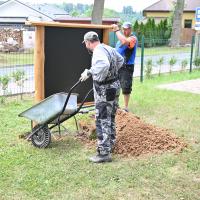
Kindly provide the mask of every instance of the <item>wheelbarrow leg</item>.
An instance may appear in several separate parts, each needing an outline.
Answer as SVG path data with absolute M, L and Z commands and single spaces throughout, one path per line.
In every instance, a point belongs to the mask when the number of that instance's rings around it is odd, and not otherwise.
M 61 139 L 61 131 L 60 124 L 58 126 L 59 132 L 59 136 Z
M 33 121 L 31 119 L 31 131 L 33 128 Z
M 77 131 L 79 131 L 77 120 L 74 114 L 74 118 L 76 126 Z
M 61 139 L 61 134 L 60 121 L 60 115 L 58 118 L 58 124 L 59 136 Z

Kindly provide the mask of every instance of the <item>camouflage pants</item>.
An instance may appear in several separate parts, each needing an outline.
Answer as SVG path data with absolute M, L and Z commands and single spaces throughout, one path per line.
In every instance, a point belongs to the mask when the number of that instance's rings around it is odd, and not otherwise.
M 118 101 L 120 90 L 120 82 L 118 81 L 113 82 L 113 83 L 105 85 L 100 85 L 96 83 L 95 82 L 93 87 L 94 89 L 95 108 L 96 110 L 96 121 L 97 143 L 97 150 L 100 154 L 105 155 L 109 153 L 115 143 L 116 132 L 115 125 L 115 118 L 116 112 L 118 105 Z

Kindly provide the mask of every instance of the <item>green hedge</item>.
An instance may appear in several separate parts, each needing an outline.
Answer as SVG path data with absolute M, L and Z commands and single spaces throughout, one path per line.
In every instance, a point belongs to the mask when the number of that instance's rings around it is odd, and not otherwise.
M 138 21 L 135 22 L 133 26 L 133 30 L 135 35 L 137 36 L 140 45 L 142 39 L 142 35 L 144 35 L 145 38 L 149 38 L 145 40 L 145 47 L 149 47 L 166 45 L 171 35 L 171 28 L 166 18 L 163 22 L 162 19 L 159 24 L 156 24 L 154 19 L 149 18 L 146 24 L 143 24 L 142 21 L 139 25 Z

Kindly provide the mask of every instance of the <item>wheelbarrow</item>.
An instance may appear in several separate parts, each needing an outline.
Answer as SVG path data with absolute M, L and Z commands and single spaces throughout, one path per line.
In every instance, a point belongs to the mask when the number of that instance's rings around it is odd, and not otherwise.
M 50 130 L 55 127 L 58 126 L 59 132 L 60 135 L 60 129 L 61 123 L 62 123 L 72 117 L 79 113 L 85 102 L 87 98 L 92 91 L 93 89 L 90 90 L 79 105 L 78 107 L 77 102 L 77 94 L 72 93 L 72 91 L 81 83 L 80 79 L 69 91 L 68 93 L 64 93 L 64 92 L 54 94 L 48 97 L 42 101 L 30 108 L 26 110 L 18 115 L 20 117 L 24 117 L 28 119 L 37 124 L 33 129 L 32 125 L 32 130 L 30 134 L 28 135 L 27 140 L 31 139 L 32 144 L 36 147 L 41 148 L 45 148 L 50 144 L 51 140 L 51 134 Z

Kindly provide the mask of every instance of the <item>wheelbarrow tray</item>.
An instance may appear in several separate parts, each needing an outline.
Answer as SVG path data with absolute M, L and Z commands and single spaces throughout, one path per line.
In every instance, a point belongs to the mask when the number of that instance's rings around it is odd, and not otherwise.
M 53 95 L 50 96 L 32 107 L 19 114 L 20 117 L 24 117 L 36 122 L 36 123 L 41 125 L 47 123 L 49 123 L 56 120 L 61 113 L 63 109 L 68 93 L 60 92 L 62 93 L 57 93 Z M 64 115 L 69 115 L 77 111 L 77 94 L 71 94 L 68 101 L 67 105 L 63 114 Z

